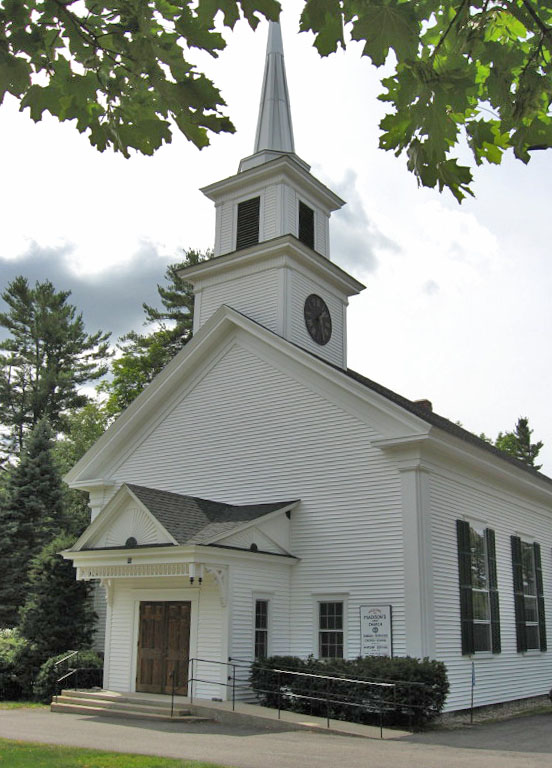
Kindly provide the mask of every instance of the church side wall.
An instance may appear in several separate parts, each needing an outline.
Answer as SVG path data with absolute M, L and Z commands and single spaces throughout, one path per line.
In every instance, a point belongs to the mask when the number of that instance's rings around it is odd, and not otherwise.
M 393 605 L 394 653 L 405 652 L 402 520 L 399 475 L 392 461 L 371 445 L 371 439 L 379 436 L 365 424 L 312 389 L 237 343 L 113 474 L 116 483 L 129 482 L 232 503 L 302 499 L 291 518 L 291 552 L 301 560 L 292 568 L 290 642 L 286 650 L 287 630 L 279 633 L 278 651 L 305 656 L 318 653 L 318 602 L 322 594 L 343 601 L 346 613 L 346 654 L 354 658 L 360 651 L 360 605 Z M 236 633 L 241 625 L 249 636 L 252 630 L 249 618 L 232 613 Z
M 472 660 L 475 664 L 474 704 L 478 706 L 548 693 L 552 683 L 552 653 L 533 650 L 518 654 L 516 647 L 511 545 L 510 536 L 515 535 L 529 541 L 537 541 L 541 548 L 548 644 L 552 643 L 552 570 L 551 565 L 552 531 L 550 510 L 488 485 L 484 489 L 472 480 L 434 471 L 431 475 L 431 501 L 434 577 L 436 656 L 447 664 L 451 688 L 446 709 L 469 708 L 471 695 Z M 501 654 L 479 653 L 462 657 L 461 648 L 459 584 L 456 527 L 456 519 L 466 519 L 472 526 L 494 529 L 496 540 L 497 575 L 499 594 L 501 641 Z

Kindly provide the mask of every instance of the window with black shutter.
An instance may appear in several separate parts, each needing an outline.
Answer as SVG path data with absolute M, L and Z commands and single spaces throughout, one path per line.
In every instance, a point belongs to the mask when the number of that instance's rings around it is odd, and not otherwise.
M 467 521 L 457 520 L 457 535 L 460 600 L 462 653 L 467 655 L 477 652 L 486 652 L 501 653 L 500 631 L 499 602 L 496 568 L 495 535 L 491 529 L 478 529 L 470 525 Z
M 314 210 L 302 202 L 299 202 L 299 221 L 298 234 L 299 240 L 309 247 L 314 250 Z
M 522 541 L 520 537 L 512 536 L 511 541 L 515 615 L 516 627 L 517 648 L 518 652 L 534 649 L 543 651 L 547 649 L 545 618 L 540 546 L 539 544 Z
M 257 244 L 259 240 L 260 202 L 260 196 L 240 202 L 237 209 L 237 225 L 236 250 L 248 247 Z

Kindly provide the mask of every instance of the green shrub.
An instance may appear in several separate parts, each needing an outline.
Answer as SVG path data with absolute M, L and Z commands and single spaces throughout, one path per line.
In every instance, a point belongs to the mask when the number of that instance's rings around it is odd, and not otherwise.
M 65 658 L 71 651 L 52 657 L 42 664 L 34 683 L 34 698 L 40 701 L 50 701 L 56 693 L 56 687 L 58 678 L 68 671 L 69 667 L 79 667 L 78 678 L 70 677 L 65 687 L 76 685 L 80 688 L 90 688 L 101 684 L 100 673 L 97 671 L 103 669 L 103 660 L 98 654 L 90 650 L 84 650 L 78 652 L 78 658 L 73 657 L 63 664 L 56 666 L 56 663 Z
M 421 725 L 435 717 L 442 711 L 449 688 L 445 664 L 441 662 L 407 657 L 362 657 L 352 660 L 335 659 L 330 662 L 311 658 L 302 660 L 297 657 L 272 657 L 253 664 L 250 683 L 262 705 L 294 710 L 299 712 L 357 722 L 379 722 L 380 716 L 389 724 L 403 724 Z M 314 677 L 276 672 L 277 669 L 301 672 Z M 327 678 L 343 678 L 338 680 Z
M 21 637 L 16 629 L 0 629 L 0 700 L 17 700 L 21 698 L 23 694 L 23 688 L 21 682 L 17 673 L 18 669 L 17 661 L 22 652 L 28 645 L 28 641 Z

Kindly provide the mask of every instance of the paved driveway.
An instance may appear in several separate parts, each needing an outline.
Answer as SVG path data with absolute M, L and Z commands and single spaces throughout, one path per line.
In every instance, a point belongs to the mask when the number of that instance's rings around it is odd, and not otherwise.
M 377 740 L 308 732 L 263 732 L 251 729 L 238 729 L 211 723 L 202 723 L 184 726 L 169 722 L 152 724 L 148 721 L 100 718 L 81 715 L 51 713 L 47 710 L 0 710 L 0 737 L 191 759 L 205 760 L 239 768 L 404 768 L 540 768 L 552 764 L 552 717 L 548 715 L 534 716 L 466 729 L 411 735 L 398 740 Z

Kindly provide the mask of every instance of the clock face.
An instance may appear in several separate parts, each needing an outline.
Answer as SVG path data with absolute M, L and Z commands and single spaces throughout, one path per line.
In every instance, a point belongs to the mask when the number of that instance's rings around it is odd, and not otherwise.
M 327 344 L 331 337 L 332 331 L 332 325 L 330 313 L 326 304 L 322 298 L 316 294 L 312 294 L 307 297 L 304 307 L 304 315 L 306 327 L 310 335 L 315 342 L 321 345 Z

